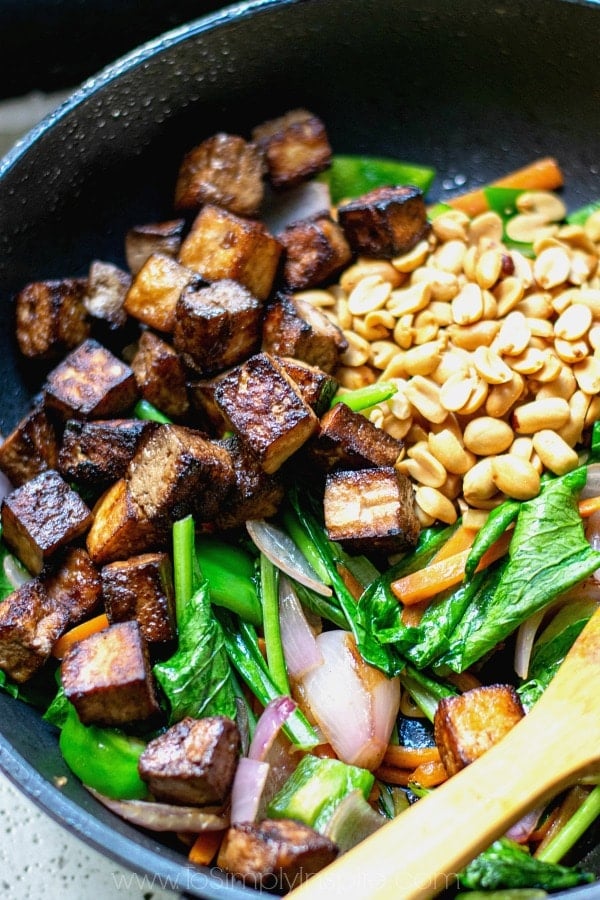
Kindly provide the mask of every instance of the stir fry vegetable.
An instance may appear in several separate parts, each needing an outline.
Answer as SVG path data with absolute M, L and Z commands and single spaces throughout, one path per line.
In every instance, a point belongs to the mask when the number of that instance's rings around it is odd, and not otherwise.
M 289 887 L 298 871 L 307 878 L 486 751 L 535 705 L 600 600 L 600 506 L 599 221 L 596 205 L 568 215 L 557 193 L 563 177 L 555 159 L 542 159 L 476 192 L 427 209 L 423 198 L 435 175 L 430 168 L 382 158 L 332 155 L 323 122 L 304 109 L 257 126 L 250 139 L 216 134 L 188 152 L 179 170 L 173 208 L 177 219 L 131 227 L 125 246 L 128 272 L 108 263 L 94 263 L 87 278 L 28 284 L 16 299 L 17 339 L 23 356 L 48 364 L 42 399 L 0 447 L 0 469 L 13 481 L 3 502 L 0 586 L 0 688 L 33 703 L 38 682 L 45 686 L 44 717 L 57 731 L 65 763 L 101 803 L 136 826 L 178 833 L 192 864 L 216 864 L 249 884 Z M 583 784 L 532 812 L 458 875 L 458 890 L 561 889 L 595 878 L 563 861 L 600 812 L 598 788 Z M 42 331 L 30 323 L 51 308 L 65 327 Z M 95 340 L 97 320 L 115 339 L 110 348 Z

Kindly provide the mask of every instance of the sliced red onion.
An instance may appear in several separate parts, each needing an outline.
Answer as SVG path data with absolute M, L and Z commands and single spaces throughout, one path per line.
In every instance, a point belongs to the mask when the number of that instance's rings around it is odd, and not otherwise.
M 345 853 L 381 827 L 388 820 L 373 809 L 365 799 L 361 791 L 357 790 L 351 792 L 339 803 L 328 822 L 324 832 L 338 847 L 341 853 Z
M 301 694 L 307 707 L 339 758 L 344 762 L 373 770 L 381 763 L 398 713 L 400 700 L 400 684 L 397 678 L 389 679 L 379 670 L 367 664 L 360 655 L 352 635 L 339 629 L 321 633 L 316 639 L 324 660 L 323 664 L 307 673 L 301 682 Z
M 288 696 L 280 696 L 269 702 L 262 713 L 258 720 L 248 753 L 248 757 L 255 760 L 264 760 L 272 744 L 284 723 L 297 707 L 297 703 Z
M 332 589 L 320 581 L 317 574 L 297 546 L 283 530 L 262 519 L 248 520 L 246 526 L 252 540 L 260 551 L 277 567 L 294 579 L 319 594 L 328 597 L 332 595 Z
M 17 589 L 31 579 L 32 577 L 28 571 L 12 554 L 8 554 L 4 557 L 3 564 L 3 568 L 4 574 L 8 581 L 14 589 Z
M 323 658 L 314 634 L 303 611 L 302 606 L 289 580 L 282 574 L 279 585 L 280 631 L 286 666 L 289 675 L 294 681 L 302 679 L 307 672 L 323 663 Z
M 587 478 L 586 483 L 580 494 L 580 498 L 583 499 L 600 496 L 600 463 L 592 463 L 587 468 Z
M 523 679 L 527 679 L 532 649 L 537 632 L 547 610 L 544 608 L 531 615 L 518 629 L 515 643 L 514 662 L 514 669 L 519 678 Z
M 279 234 L 288 226 L 301 221 L 312 220 L 324 215 L 329 215 L 331 207 L 331 199 L 328 185 L 315 180 L 311 180 L 283 192 L 272 192 L 267 195 L 261 214 L 262 219 L 270 233 L 275 235 Z
M 269 763 L 243 756 L 238 763 L 231 791 L 231 809 L 230 818 L 232 823 L 249 822 L 255 822 L 270 769 Z
M 213 807 L 209 808 L 180 806 L 144 800 L 115 800 L 100 793 L 86 785 L 88 791 L 101 803 L 113 812 L 132 824 L 154 831 L 197 833 L 204 831 L 221 830 L 229 826 L 229 817 Z
M 535 829 L 545 807 L 543 805 L 537 807 L 528 813 L 512 826 L 506 833 L 506 837 L 518 843 L 523 843 L 527 842 L 532 833 Z

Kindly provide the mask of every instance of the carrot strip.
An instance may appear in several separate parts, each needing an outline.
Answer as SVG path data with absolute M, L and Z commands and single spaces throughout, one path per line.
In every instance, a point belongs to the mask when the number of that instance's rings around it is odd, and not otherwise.
M 336 568 L 346 587 L 355 601 L 358 601 L 364 592 L 364 587 L 347 567 L 337 562 Z
M 401 615 L 402 623 L 407 627 L 418 627 L 425 611 L 429 605 L 429 600 L 426 600 L 420 603 L 417 603 L 411 606 L 405 606 L 402 611 Z
M 538 856 L 539 854 L 562 828 L 587 798 L 589 791 L 581 785 L 576 785 L 567 792 L 557 809 L 555 815 L 551 816 L 551 821 L 535 851 L 534 856 Z M 533 834 L 530 840 L 534 840 Z
M 417 784 L 425 788 L 434 787 L 442 783 L 448 779 L 448 775 L 442 762 L 439 760 L 423 763 L 418 766 L 411 775 L 410 782 Z
M 432 558 L 431 563 L 437 563 L 471 547 L 478 531 L 460 525 L 452 535 L 442 546 Z
M 204 831 L 198 835 L 188 854 L 188 858 L 191 863 L 198 865 L 209 865 L 215 857 L 220 847 L 224 834 L 224 830 L 218 830 L 214 831 Z
M 588 518 L 596 512 L 600 511 L 600 496 L 583 499 L 579 501 L 578 505 L 579 513 L 582 518 Z
M 55 643 L 52 649 L 52 655 L 58 659 L 62 659 L 74 644 L 92 635 L 109 627 L 110 623 L 107 616 L 103 613 L 74 627 L 60 637 Z
M 414 770 L 410 770 L 400 769 L 394 766 L 389 766 L 382 763 L 373 773 L 377 779 L 387 783 L 406 787 L 411 779 L 412 774 Z
M 537 160 L 492 182 L 490 186 L 529 190 L 547 190 L 551 191 L 561 187 L 564 181 L 563 174 L 556 160 L 551 157 L 544 157 Z M 464 212 L 470 216 L 475 216 L 487 210 L 488 206 L 483 188 L 444 201 L 449 205 Z
M 405 576 L 391 583 L 391 590 L 404 605 L 412 605 L 432 597 L 444 590 L 460 583 L 464 577 L 464 571 L 467 558 L 470 551 L 467 549 L 439 562 Z M 481 570 L 500 558 L 506 553 L 512 537 L 512 532 L 508 531 L 499 538 L 486 552 L 482 558 L 477 570 Z
M 425 763 L 439 761 L 440 757 L 438 747 L 425 747 L 413 748 L 397 745 L 390 744 L 385 753 L 383 760 L 384 764 L 393 766 L 403 769 L 413 769 L 420 765 Z
M 481 686 L 481 681 L 471 673 L 467 671 L 459 673 L 450 673 L 445 676 L 446 680 L 457 687 L 462 692 Z

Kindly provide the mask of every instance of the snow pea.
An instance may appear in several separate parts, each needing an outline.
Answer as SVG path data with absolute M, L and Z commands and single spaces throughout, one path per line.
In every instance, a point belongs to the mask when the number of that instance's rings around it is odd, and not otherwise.
M 330 168 L 317 177 L 329 186 L 332 202 L 336 204 L 345 199 L 352 199 L 378 187 L 402 185 L 414 185 L 426 193 L 429 189 L 436 174 L 433 168 L 388 158 L 359 155 L 342 155 L 338 154 L 333 156 Z

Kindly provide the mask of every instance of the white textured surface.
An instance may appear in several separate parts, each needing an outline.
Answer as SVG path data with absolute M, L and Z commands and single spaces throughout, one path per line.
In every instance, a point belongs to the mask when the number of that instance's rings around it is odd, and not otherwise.
M 174 900 L 178 895 L 164 890 L 97 853 L 58 825 L 17 790 L 4 776 L 0 773 L 0 897 L 4 900 L 81 900 L 85 897 L 100 900 Z

